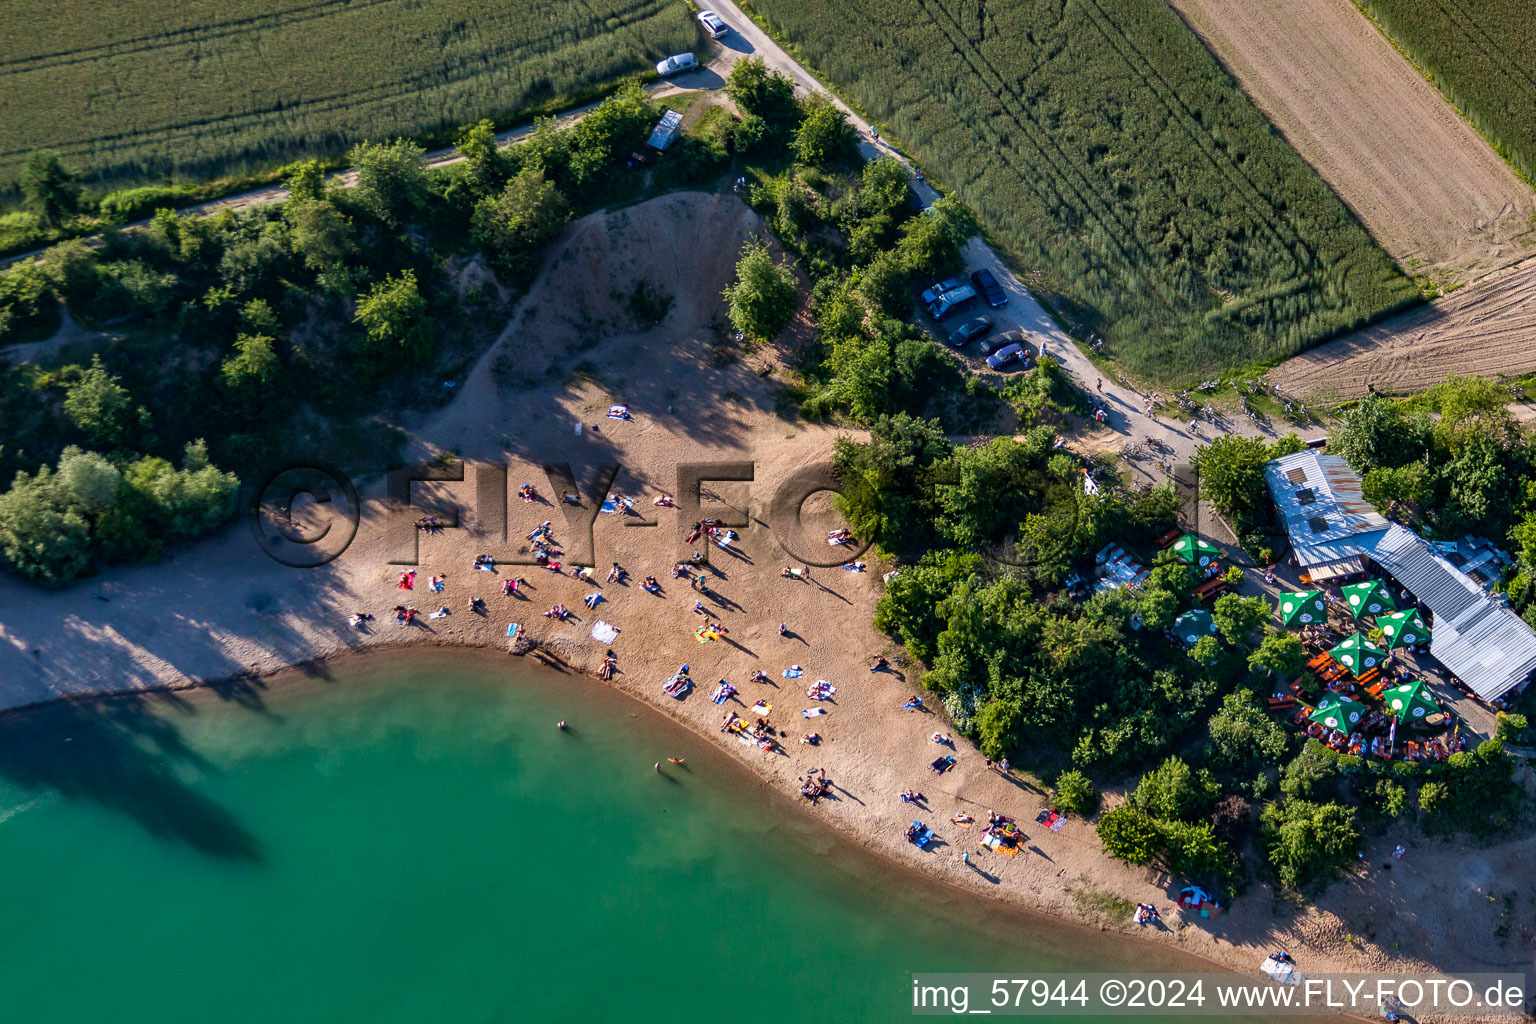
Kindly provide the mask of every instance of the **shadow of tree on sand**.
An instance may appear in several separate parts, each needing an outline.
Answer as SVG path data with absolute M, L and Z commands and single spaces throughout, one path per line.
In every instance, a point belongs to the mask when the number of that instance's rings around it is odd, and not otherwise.
M 60 703 L 0 716 L 0 775 L 30 792 L 54 791 L 67 799 L 92 802 L 132 819 L 148 833 L 164 841 L 184 843 L 203 854 L 223 860 L 263 863 L 264 845 L 219 804 L 201 794 L 177 777 L 174 766 L 180 765 L 201 771 L 217 770 L 186 744 L 174 723 L 153 710 L 143 694 L 118 698 Z

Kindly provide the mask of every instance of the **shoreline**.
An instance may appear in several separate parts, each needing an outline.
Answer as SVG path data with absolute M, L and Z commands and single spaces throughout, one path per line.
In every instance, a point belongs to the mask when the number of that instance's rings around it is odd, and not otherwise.
M 1073 817 L 1059 834 L 1035 826 L 1034 815 L 1050 798 L 1024 778 L 987 769 L 973 743 L 957 738 L 954 770 L 933 776 L 931 733 L 949 728 L 943 709 L 909 715 L 901 702 L 921 689 L 916 672 L 872 625 L 884 567 L 870 555 L 867 573 L 818 568 L 807 582 L 780 578 L 790 547 L 826 554 L 824 530 L 842 525 L 825 498 L 810 497 L 791 533 L 778 532 L 770 501 L 787 481 L 830 456 L 839 429 L 780 415 L 773 351 L 721 364 L 713 356 L 720 297 L 742 243 L 762 222 L 734 196 L 679 193 L 570 224 L 532 287 L 447 405 L 409 424 L 408 463 L 425 463 L 450 450 L 472 464 L 505 466 L 509 500 L 522 479 L 552 499 L 559 489 L 541 467 L 566 462 L 583 483 L 600 466 L 621 463 L 610 493 L 633 495 L 652 529 L 629 529 L 635 520 L 595 514 L 589 549 L 555 506 L 510 500 L 481 519 L 476 471 L 460 482 L 416 483 L 416 509 L 460 511 L 458 527 L 416 537 L 418 591 L 397 591 L 398 553 L 386 528 L 384 481 L 362 486 L 359 530 L 351 548 L 323 567 L 301 571 L 268 559 L 243 521 L 150 567 L 114 567 L 61 591 L 40 591 L 11 576 L 0 579 L 0 708 L 15 713 L 57 700 L 103 699 L 119 693 L 250 687 L 286 672 L 320 671 L 345 653 L 406 650 L 507 651 L 506 623 L 565 663 L 559 672 L 594 676 L 607 646 L 617 652 L 619 675 L 604 685 L 640 700 L 734 759 L 792 802 L 800 800 L 797 775 L 824 766 L 840 797 L 805 810 L 881 858 L 994 903 L 1142 939 L 1246 974 L 1275 948 L 1289 949 L 1309 974 L 1357 970 L 1473 969 L 1469 880 L 1453 867 L 1435 872 L 1436 849 L 1419 849 L 1391 875 L 1345 874 L 1314 905 L 1299 908 L 1261 881 L 1248 886 L 1218 919 L 1185 921 L 1169 906 L 1181 880 L 1107 859 L 1089 823 Z M 696 518 L 728 513 L 746 522 L 733 552 L 714 551 L 709 612 L 731 630 L 721 643 L 695 642 L 697 593 L 666 572 L 688 548 L 682 537 Z M 630 585 L 587 582 L 510 563 L 534 525 L 559 518 L 556 534 L 571 564 L 621 562 L 633 577 Z M 974 852 L 975 832 L 949 824 L 959 810 L 979 817 L 991 807 L 1020 821 L 1028 838 L 1019 857 Z M 724 711 L 770 701 L 784 748 L 767 756 L 716 731 Z M 685 495 L 679 469 L 713 461 L 754 467 L 749 482 L 712 482 L 697 511 L 651 506 L 652 494 Z M 641 276 L 676 299 L 663 323 L 635 330 L 620 300 Z M 725 678 L 739 687 L 738 703 L 720 707 L 698 692 L 681 701 L 662 695 L 662 680 L 686 661 L 701 689 Z M 1168 930 L 1145 936 L 1128 921 L 1097 922 L 1108 898 L 1158 905 Z M 815 724 L 820 746 L 799 743 L 812 724 L 795 713 L 813 701 L 799 694 L 820 676 L 839 690 Z M 413 600 L 454 610 L 447 618 L 397 630 L 389 608 Z M 915 815 L 928 821 L 950 845 L 923 852 L 906 843 L 901 832 Z M 590 295 L 589 321 L 573 322 L 561 312 L 561 294 Z M 1413 913 L 1377 920 L 1378 904 L 1404 895 L 1413 883 Z M 604 379 L 572 375 L 563 357 L 580 350 Z M 598 616 L 623 630 L 614 643 L 601 645 L 588 634 Z M 1383 860 L 1399 838 L 1390 831 L 1367 843 L 1372 862 Z M 506 383 L 498 363 L 542 383 L 537 391 Z M 529 580 L 516 597 L 497 594 L 502 578 L 522 572 Z M 577 610 L 569 623 L 538 616 L 555 601 Z M 911 787 L 934 797 L 916 810 L 896 797 Z M 892 656 L 892 672 L 870 673 L 867 658 L 876 652 Z M 495 551 L 500 573 L 475 572 L 474 559 Z M 366 632 L 346 625 L 355 609 L 377 616 Z M 631 405 L 630 420 L 603 419 L 612 401 Z M 1068 887 L 1102 898 L 1099 909 L 1081 907 Z M 582 606 L 582 595 L 596 588 L 606 599 L 592 612 Z M 427 577 L 447 573 L 446 592 L 429 593 Z M 637 584 L 650 573 L 664 581 L 659 594 Z M 471 595 L 486 598 L 482 615 L 464 610 Z M 804 666 L 804 680 L 779 673 L 792 663 Z M 767 671 L 768 684 L 746 682 L 750 670 Z M 961 862 L 962 847 L 988 876 Z M 1488 879 L 1500 878 L 1500 865 L 1484 864 Z M 1382 932 L 1362 940 L 1361 922 Z
M 726 786 L 733 789 L 757 788 L 793 819 L 790 827 L 835 844 L 844 863 L 853 858 L 862 863 L 851 871 L 859 877 L 886 875 L 908 880 L 936 895 L 949 894 L 1025 922 L 1044 922 L 1050 927 L 1080 936 L 1087 947 L 1099 936 L 1175 959 L 1186 959 L 1216 971 L 1237 970 L 1214 957 L 1153 939 L 1142 929 L 1129 931 L 1053 914 L 1022 901 L 989 897 L 944 878 L 933 876 L 889 854 L 888 850 L 819 816 L 793 794 L 781 790 L 747 762 L 734 756 L 727 746 L 638 695 L 604 681 L 588 671 L 567 672 L 535 662 L 512 666 L 518 677 L 496 681 L 518 686 L 545 676 L 549 682 L 562 682 L 576 674 L 598 701 L 644 710 L 650 722 L 691 739 L 709 743 L 702 763 L 725 765 Z M 188 694 L 211 702 L 225 699 L 215 689 L 229 682 L 260 680 L 263 690 L 292 691 L 331 682 L 326 673 L 310 671 L 314 667 L 347 665 L 349 672 L 365 673 L 369 662 L 406 650 L 424 662 L 433 648 L 443 648 L 448 658 L 506 670 L 505 658 L 521 658 L 488 645 L 400 643 L 331 653 L 269 671 L 144 688 L 63 695 L 25 705 L 0 708 L 0 717 L 42 713 L 59 705 L 107 702 L 165 693 Z M 1176 970 L 1170 963 L 1159 969 Z M 584 693 L 579 700 L 593 699 Z

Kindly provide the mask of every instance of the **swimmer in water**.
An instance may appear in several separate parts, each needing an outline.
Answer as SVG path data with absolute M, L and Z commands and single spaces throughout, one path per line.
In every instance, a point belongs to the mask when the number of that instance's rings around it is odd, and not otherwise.
M 685 762 L 685 758 L 668 757 L 668 762 L 676 765 L 681 765 Z
M 557 729 L 562 730 L 566 730 L 568 727 L 568 723 L 563 720 L 557 723 Z
M 654 769 L 656 773 L 660 774 L 660 761 L 654 764 Z

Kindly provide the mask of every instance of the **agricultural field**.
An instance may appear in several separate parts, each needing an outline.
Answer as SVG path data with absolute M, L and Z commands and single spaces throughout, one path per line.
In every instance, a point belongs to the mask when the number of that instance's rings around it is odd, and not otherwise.
M 1434 290 L 1467 283 L 1536 252 L 1536 194 L 1354 5 L 1340 0 L 1291 0 L 1285 3 L 1254 3 L 1249 0 L 1170 0 L 1285 136 L 1355 212 L 1377 240 L 1409 274 Z
M 651 67 L 659 57 L 692 47 L 697 36 L 690 9 L 678 0 L 594 0 L 582 3 L 458 0 L 150 0 L 125 7 L 96 0 L 6 0 L 0 17 L 0 190 L 11 190 L 30 150 L 54 148 L 94 186 L 111 187 L 172 177 L 199 180 L 268 167 L 302 156 L 338 154 L 356 141 L 428 134 L 488 117 L 505 120 Z
M 1370 380 L 1382 391 L 1404 395 L 1421 392 L 1453 375 L 1518 377 L 1536 371 L 1536 264 L 1535 258 L 1484 278 L 1421 307 L 1321 345 L 1276 366 L 1265 376 L 1280 388 L 1318 405 L 1364 397 Z
M 991 5 L 973 0 L 754 0 L 750 6 L 782 37 L 797 46 L 829 81 L 886 126 L 936 178 L 959 193 L 1073 326 L 1106 335 L 1109 355 L 1148 377 L 1172 381 L 1211 376 L 1228 368 L 1275 361 L 1418 300 L 1418 291 L 1308 164 L 1292 150 L 1164 0 L 1033 0 Z
M 1357 0 L 1413 61 L 1431 75 L 1434 83 L 1527 179 L 1536 181 L 1536 24 L 1529 0 L 1374 0 Z

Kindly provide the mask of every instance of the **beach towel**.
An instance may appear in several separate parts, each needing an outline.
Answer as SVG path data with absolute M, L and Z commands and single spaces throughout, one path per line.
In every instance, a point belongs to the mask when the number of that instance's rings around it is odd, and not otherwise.
M 811 697 L 818 700 L 826 700 L 831 698 L 836 692 L 836 687 L 825 680 L 818 680 L 816 684 L 807 690 L 807 696 Z
M 801 713 L 802 717 L 807 719 L 817 717 L 827 713 L 825 708 L 817 707 L 813 708 L 803 709 Z
M 494 572 L 494 563 L 481 563 L 476 567 L 481 571 Z
M 606 499 L 600 506 L 600 511 L 606 514 L 614 514 L 617 509 L 617 503 L 612 499 Z
M 506 636 L 509 638 L 514 638 L 517 636 L 520 629 L 520 625 L 516 623 L 509 623 L 507 627 Z
M 767 714 L 771 711 L 772 705 L 760 700 L 754 704 L 750 710 L 752 714 L 762 716 Z
M 612 644 L 620 632 L 618 628 L 599 619 L 594 624 L 589 635 L 603 644 Z
M 782 672 L 783 677 L 788 678 L 798 678 L 803 676 L 803 670 L 799 665 L 794 665 Z
M 712 702 L 718 704 L 723 704 L 732 695 L 736 692 L 734 687 L 726 683 L 721 682 L 716 688 L 711 697 Z
M 629 419 L 628 404 L 614 404 L 610 406 L 607 414 L 608 418 L 623 419 Z
M 439 619 L 445 617 L 450 613 L 446 610 L 440 610 L 429 614 L 428 619 Z

